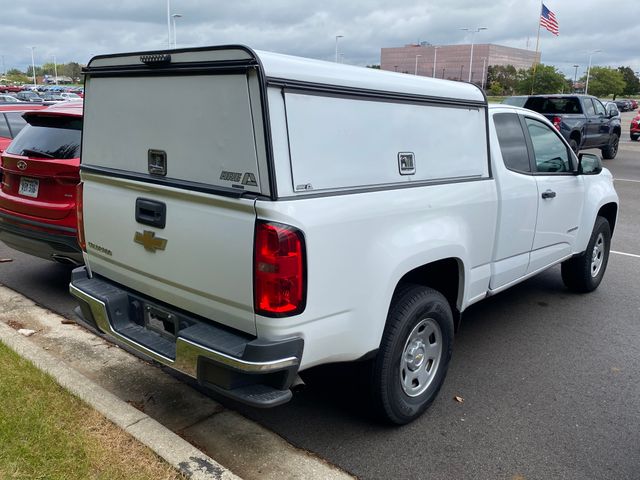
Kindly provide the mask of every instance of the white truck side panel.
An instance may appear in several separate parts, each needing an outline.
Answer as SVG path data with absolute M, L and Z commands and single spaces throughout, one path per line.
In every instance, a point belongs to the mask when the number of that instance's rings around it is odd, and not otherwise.
M 253 306 L 253 243 L 255 219 L 254 200 L 233 199 L 149 184 L 83 173 L 84 189 L 84 212 L 92 212 L 84 218 L 88 257 L 93 272 L 167 303 L 251 334 L 255 333 Z M 135 218 L 135 202 L 137 197 L 164 202 L 166 206 L 166 227 L 161 229 L 139 224 Z M 134 240 L 135 233 L 151 230 L 156 236 L 167 240 L 166 249 L 154 252 L 148 251 Z M 119 212 L 115 218 L 113 212 Z
M 268 318 L 256 316 L 257 333 L 263 339 L 278 339 L 300 334 L 305 340 L 302 369 L 324 362 L 353 360 L 378 347 L 393 292 L 401 278 L 408 272 L 427 263 L 446 258 L 456 258 L 463 268 L 464 290 L 459 300 L 463 309 L 468 299 L 485 293 L 488 288 L 496 218 L 496 189 L 494 180 L 460 182 L 452 189 L 451 184 L 274 202 L 256 201 L 257 217 L 292 225 L 304 231 L 307 251 L 308 293 L 306 309 L 301 315 L 288 318 Z
M 485 114 L 485 109 L 383 102 L 351 98 L 342 98 L 292 93 L 286 93 L 285 97 L 294 190 L 310 192 L 416 181 L 438 180 L 465 177 L 488 177 Z M 400 175 L 398 155 L 404 151 L 415 155 L 415 174 Z M 452 141 L 448 132 L 453 124 L 465 141 Z

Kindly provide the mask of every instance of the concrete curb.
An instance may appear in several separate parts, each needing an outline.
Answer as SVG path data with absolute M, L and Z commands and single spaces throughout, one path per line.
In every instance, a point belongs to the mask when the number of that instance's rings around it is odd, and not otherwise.
M 51 376 L 63 387 L 87 403 L 115 424 L 131 435 L 189 478 L 196 480 L 240 480 L 240 478 L 186 441 L 144 413 L 131 406 L 62 362 L 28 340 L 4 323 L 0 321 L 0 341 L 24 358 L 30 361 L 38 368 Z

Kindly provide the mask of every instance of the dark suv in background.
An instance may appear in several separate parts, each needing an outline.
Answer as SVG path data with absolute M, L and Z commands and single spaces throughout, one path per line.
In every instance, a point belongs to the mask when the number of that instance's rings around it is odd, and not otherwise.
M 607 110 L 600 100 L 592 96 L 586 95 L 533 95 L 524 97 L 515 97 L 505 99 L 504 103 L 514 104 L 514 101 L 526 108 L 542 114 L 551 121 L 558 130 L 568 141 L 572 149 L 576 152 L 583 149 L 600 148 L 604 159 L 612 159 L 616 156 L 621 132 L 621 125 L 619 116 L 613 112 Z

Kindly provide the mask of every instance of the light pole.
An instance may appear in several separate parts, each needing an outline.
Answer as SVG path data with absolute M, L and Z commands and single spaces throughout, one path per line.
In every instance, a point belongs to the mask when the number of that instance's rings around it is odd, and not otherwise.
M 474 47 L 474 38 L 475 34 L 483 30 L 487 30 L 489 28 L 485 27 L 478 27 L 474 29 L 470 28 L 461 28 L 461 30 L 467 31 L 471 33 L 471 40 L 470 59 L 469 76 L 469 80 L 467 81 L 471 82 L 472 76 L 473 53 Z
M 590 72 L 591 65 L 592 61 L 592 57 L 595 53 L 602 52 L 602 50 L 601 49 L 598 49 L 591 51 L 589 57 L 589 61 L 586 79 L 585 89 L 584 94 L 587 95 L 588 93 L 588 88 Z
M 417 75 L 418 63 L 418 59 L 423 55 L 417 54 L 415 57 L 415 66 L 414 75 Z
M 339 63 L 344 63 L 344 53 L 340 52 L 339 55 Z
M 437 49 L 441 47 L 437 46 L 434 46 L 434 55 L 433 68 L 432 77 L 435 78 L 436 72 L 437 51 Z
M 34 87 L 35 88 L 37 84 L 36 81 L 35 67 L 34 54 L 35 47 L 33 46 L 29 48 L 31 48 L 32 64 L 33 83 Z
M 52 56 L 54 65 L 54 70 L 55 84 L 58 85 L 57 67 L 56 56 L 54 55 Z
M 483 91 L 485 87 L 485 73 L 487 57 L 483 57 L 483 65 L 481 81 L 481 87 Z
M 575 93 L 576 88 L 577 76 L 577 71 L 580 65 L 576 64 L 573 65 L 573 66 L 575 70 L 574 75 L 573 89 Z
M 180 14 L 176 13 L 177 14 L 172 14 L 173 26 L 173 49 L 177 48 L 177 38 L 176 19 L 180 18 L 184 15 Z
M 338 41 L 340 38 L 344 38 L 344 36 L 342 35 L 336 35 L 335 38 L 335 63 L 338 63 Z
M 167 18 L 168 38 L 168 49 L 171 49 L 171 11 L 170 0 L 167 0 Z

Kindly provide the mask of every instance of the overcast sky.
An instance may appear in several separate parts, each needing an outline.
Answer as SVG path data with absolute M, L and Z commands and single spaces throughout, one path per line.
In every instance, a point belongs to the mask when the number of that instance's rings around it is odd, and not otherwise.
M 411 0 L 329 0 L 237 0 L 233 1 L 171 0 L 171 12 L 182 14 L 177 20 L 177 47 L 243 43 L 253 48 L 327 60 L 335 59 L 335 35 L 343 35 L 338 44 L 346 64 L 363 65 L 380 63 L 380 49 L 424 41 L 439 45 L 469 43 L 469 36 L 461 27 L 488 27 L 475 36 L 475 43 L 493 43 L 514 47 L 535 49 L 541 0 Z M 78 62 L 85 65 L 93 55 L 167 48 L 167 0 L 92 0 L 58 0 L 54 2 L 41 0 L 0 1 L 3 22 L 0 31 L 0 51 L 5 69 L 16 68 L 24 71 L 31 62 L 31 46 L 35 47 L 35 65 L 52 62 L 54 54 L 58 63 Z M 556 14 L 560 30 L 558 38 L 543 29 L 539 37 L 543 63 L 554 65 L 569 77 L 573 76 L 575 64 L 580 64 L 578 75 L 586 71 L 590 50 L 603 50 L 593 55 L 593 65 L 612 66 L 629 66 L 635 71 L 640 71 L 640 1 L 634 0 L 545 0 L 545 5 Z

